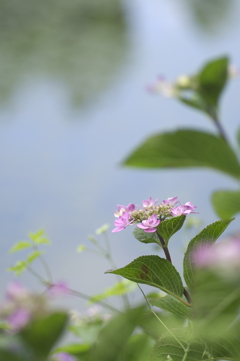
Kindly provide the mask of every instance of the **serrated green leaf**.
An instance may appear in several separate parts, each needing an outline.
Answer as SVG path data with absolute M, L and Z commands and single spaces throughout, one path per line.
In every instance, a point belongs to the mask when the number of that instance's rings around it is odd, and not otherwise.
M 180 302 L 171 296 L 169 295 L 165 295 L 167 296 L 151 298 L 149 300 L 152 305 L 162 309 L 170 312 L 185 319 L 191 319 L 191 308 L 184 304 Z
M 49 315 L 43 315 L 39 318 L 33 321 L 24 328 L 19 332 L 19 336 L 30 349 L 34 352 L 36 360 L 45 359 L 50 352 L 55 343 L 57 342 L 65 329 L 68 321 L 68 317 L 67 313 L 61 312 L 56 312 Z
M 213 107 L 217 107 L 218 101 L 221 94 L 225 86 L 228 79 L 228 57 L 224 57 L 217 59 L 207 63 L 203 68 L 198 75 L 199 88 L 198 90 L 201 95 L 206 102 Z
M 143 243 L 147 243 L 145 244 L 151 243 L 155 243 L 159 245 L 161 245 L 157 235 L 156 232 L 152 233 L 148 233 L 141 229 L 137 227 L 134 228 L 133 234 L 134 238 Z
M 239 179 L 240 175 L 240 167 L 237 159 L 231 148 L 220 138 L 212 134 L 193 130 L 179 130 L 175 132 L 164 133 L 153 136 L 149 138 L 125 160 L 124 165 L 135 167 L 148 168 L 172 168 L 195 167 L 202 167 L 211 168 L 225 173 L 231 176 Z
M 139 283 L 146 284 L 160 289 L 165 292 L 174 296 L 180 299 L 183 293 L 183 286 L 181 278 L 179 274 L 173 265 L 167 260 L 154 255 L 150 256 L 143 256 L 136 259 L 125 267 L 116 270 L 112 270 L 105 272 L 108 273 L 117 274 L 122 276 L 134 282 Z
M 18 276 L 25 271 L 27 267 L 27 263 L 24 261 L 19 261 L 13 266 L 8 268 L 7 271 L 11 271 L 15 273 L 16 276 Z
M 149 361 L 165 361 L 169 360 L 178 361 L 205 361 L 209 358 L 205 354 L 205 349 L 206 351 L 205 345 L 201 343 L 196 341 L 191 343 L 186 339 L 182 336 L 184 329 L 182 329 L 176 336 L 181 343 L 181 344 L 176 341 L 176 339 L 171 336 L 166 335 L 161 337 L 157 342 L 154 347 L 151 355 Z M 180 347 L 182 343 L 183 347 Z
M 212 341 L 201 339 L 196 339 L 192 340 L 186 332 L 186 328 L 175 330 L 175 336 L 180 342 L 179 344 L 176 339 L 169 335 L 161 336 L 157 342 L 154 347 L 151 355 L 149 361 L 164 361 L 168 360 L 179 361 L 196 361 L 219 360 L 219 359 L 230 360 L 236 359 L 239 354 L 239 341 L 236 339 L 231 339 L 229 340 L 220 338 L 217 340 Z
M 31 264 L 34 260 L 41 256 L 44 252 L 42 251 L 36 251 L 32 252 L 27 258 L 26 264 L 27 262 L 27 264 Z
M 212 194 L 212 201 L 214 209 L 217 214 L 220 218 L 230 218 L 236 214 L 240 212 L 240 191 L 239 191 L 220 190 L 222 191 L 217 191 Z
M 185 253 L 183 265 L 184 269 L 184 278 L 189 288 L 192 288 L 194 284 L 194 280 L 195 266 L 193 258 L 193 254 L 196 249 L 204 244 L 213 244 L 219 237 L 224 231 L 233 219 L 228 220 L 223 220 L 217 221 L 209 225 L 205 228 L 196 236 L 191 240 Z
M 172 236 L 174 234 L 179 230 L 181 229 L 183 225 L 186 218 L 186 216 L 184 215 L 179 215 L 181 216 L 173 217 L 162 222 L 161 222 L 157 228 L 157 232 L 162 236 L 167 246 L 169 240 Z
M 16 243 L 9 251 L 11 253 L 17 252 L 23 250 L 23 249 L 31 247 L 33 245 L 30 242 L 26 241 L 20 241 Z
M 117 283 L 112 287 L 108 288 L 103 292 L 100 294 L 95 295 L 89 298 L 89 302 L 91 303 L 95 303 L 101 300 L 114 296 L 118 296 L 123 295 L 130 292 L 134 291 L 136 288 L 136 284 L 128 280 L 124 280 Z

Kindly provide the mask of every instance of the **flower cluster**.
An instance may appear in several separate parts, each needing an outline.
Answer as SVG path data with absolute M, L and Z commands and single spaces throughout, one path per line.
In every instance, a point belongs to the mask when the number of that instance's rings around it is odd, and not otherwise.
M 159 205 L 156 205 L 158 199 L 153 200 L 151 196 L 148 200 L 143 200 L 143 206 L 136 206 L 132 203 L 127 206 L 117 205 L 117 210 L 114 211 L 114 216 L 117 218 L 113 224 L 117 227 L 112 230 L 112 232 L 118 232 L 123 230 L 129 225 L 137 224 L 137 227 L 142 229 L 148 233 L 152 233 L 156 231 L 158 225 L 164 220 L 175 216 L 186 215 L 190 213 L 195 213 L 194 210 L 196 207 L 190 202 L 188 202 L 183 205 L 179 202 L 177 197 L 168 198 L 167 200 L 163 200 Z

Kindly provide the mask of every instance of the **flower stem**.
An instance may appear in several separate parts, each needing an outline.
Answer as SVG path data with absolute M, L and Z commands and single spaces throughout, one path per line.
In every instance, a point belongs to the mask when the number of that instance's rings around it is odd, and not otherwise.
M 156 232 L 162 246 L 163 250 L 165 254 L 166 259 L 171 263 L 172 263 L 172 262 L 169 250 L 162 236 L 157 232 Z M 184 287 L 183 292 L 183 293 L 189 303 L 191 304 L 191 298 L 187 290 Z

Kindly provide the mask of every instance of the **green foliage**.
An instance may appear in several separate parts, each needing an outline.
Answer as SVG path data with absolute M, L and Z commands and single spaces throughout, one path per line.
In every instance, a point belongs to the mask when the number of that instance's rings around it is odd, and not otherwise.
M 117 316 L 110 320 L 107 324 L 101 331 L 98 338 L 97 342 L 95 346 L 92 350 L 91 357 L 88 359 L 91 361 L 109 361 L 118 360 L 121 352 L 123 352 L 129 338 L 138 324 L 143 315 L 144 310 L 143 306 L 138 308 L 129 310 L 122 314 Z
M 124 351 L 123 361 L 132 361 L 134 360 L 139 361 L 147 361 L 150 355 L 154 344 L 152 338 L 144 334 L 143 334 L 132 335 L 128 342 Z
M 123 280 L 123 281 L 118 282 L 112 287 L 108 288 L 103 292 L 94 296 L 90 297 L 89 302 L 92 303 L 96 303 L 101 300 L 103 300 L 110 297 L 115 296 L 123 295 L 133 291 L 136 289 L 136 285 L 132 282 L 127 280 Z
M 156 233 L 157 232 L 149 233 L 148 233 L 141 229 L 137 227 L 134 228 L 133 234 L 134 238 L 143 243 L 147 243 L 145 244 L 151 243 L 155 243 L 159 245 L 161 245 L 158 237 Z
M 220 218 L 230 218 L 234 215 L 240 212 L 240 191 L 239 191 L 220 190 L 222 191 L 217 191 L 212 194 L 212 203 L 215 211 Z
M 174 234 L 179 230 L 181 229 L 185 221 L 186 217 L 185 215 L 179 215 L 181 216 L 174 217 L 161 222 L 157 228 L 157 232 L 161 235 L 165 242 L 166 246 L 168 245 L 168 242 L 172 236 Z
M 205 167 L 217 170 L 239 179 L 240 173 L 240 167 L 237 158 L 227 143 L 218 137 L 208 133 L 192 130 L 178 130 L 178 131 L 156 135 L 149 138 L 125 160 L 124 164 L 128 166 L 148 168 L 167 168 L 198 167 Z
M 33 242 L 33 243 L 37 245 L 44 244 L 49 245 L 51 244 L 49 240 L 46 236 L 45 231 L 42 229 L 39 230 L 35 233 L 29 233 L 29 237 Z
M 26 241 L 21 241 L 17 243 L 9 250 L 10 253 L 14 253 L 30 247 L 33 245 L 30 242 Z
M 149 300 L 152 305 L 174 314 L 185 319 L 191 319 L 191 308 L 186 305 L 180 302 L 176 299 L 169 295 L 166 295 L 166 296 L 151 298 Z
M 221 220 L 213 223 L 209 225 L 205 228 L 196 236 L 189 242 L 187 249 L 184 256 L 184 260 L 183 264 L 184 268 L 184 278 L 189 288 L 193 288 L 194 284 L 195 266 L 193 258 L 193 254 L 196 249 L 204 244 L 213 244 L 219 237 L 224 231 L 233 219 L 228 220 Z
M 27 262 L 23 261 L 19 261 L 13 266 L 8 268 L 7 271 L 11 271 L 15 273 L 16 276 L 18 276 L 22 274 L 27 268 Z
M 75 356 L 79 357 L 85 354 L 87 354 L 90 349 L 90 344 L 86 344 L 74 343 L 75 344 L 71 344 L 63 346 L 62 346 L 54 350 L 53 354 L 61 352 L 64 352 L 69 354 Z
M 197 77 L 198 83 L 198 91 L 201 96 L 206 103 L 208 107 L 217 108 L 219 98 L 224 88 L 228 78 L 228 57 L 222 57 L 224 58 L 217 59 L 207 63 L 200 72 Z
M 31 350 L 36 360 L 42 358 L 47 357 L 51 350 L 65 330 L 68 320 L 68 314 L 61 312 L 56 312 L 46 316 L 41 315 L 41 317 L 28 324 L 25 328 L 20 331 L 19 336 L 22 340 L 25 345 Z
M 114 271 L 107 271 L 106 273 L 118 274 L 132 281 L 137 283 L 146 284 L 151 286 L 156 287 L 167 293 L 172 295 L 181 300 L 181 297 L 183 293 L 183 287 L 181 278 L 179 274 L 173 265 L 167 260 L 154 255 L 150 256 L 143 256 L 136 259 L 125 267 L 118 269 Z

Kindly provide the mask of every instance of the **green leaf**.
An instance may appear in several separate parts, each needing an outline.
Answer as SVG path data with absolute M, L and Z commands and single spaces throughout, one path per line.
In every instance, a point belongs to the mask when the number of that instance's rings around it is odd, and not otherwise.
M 195 250 L 200 246 L 204 244 L 213 244 L 224 231 L 233 219 L 228 220 L 223 220 L 217 221 L 209 225 L 205 228 L 196 236 L 191 240 L 184 256 L 184 260 L 183 264 L 184 268 L 184 278 L 189 288 L 192 288 L 194 284 L 195 264 L 192 256 Z
M 68 320 L 68 314 L 61 312 L 56 312 L 46 316 L 42 316 L 26 326 L 23 330 L 19 332 L 19 335 L 23 341 L 35 354 L 37 360 L 40 356 L 43 358 L 47 356 L 55 344 L 59 339 L 66 327 Z
M 155 243 L 159 245 L 161 245 L 158 237 L 156 233 L 157 232 L 152 233 L 148 233 L 141 229 L 137 227 L 134 228 L 133 234 L 134 238 L 143 243 L 147 243 L 145 244 L 151 243 Z
M 206 64 L 203 68 L 198 75 L 199 88 L 198 90 L 201 95 L 207 103 L 214 107 L 217 107 L 218 101 L 221 94 L 226 84 L 228 77 L 228 57 L 222 57 L 222 58 L 214 60 Z
M 151 355 L 149 361 L 164 361 L 169 360 L 178 361 L 199 361 L 208 359 L 204 353 L 206 347 L 202 343 L 196 342 L 189 343 L 187 339 L 184 339 L 181 333 L 183 334 L 184 328 L 176 336 L 178 340 L 182 343 L 183 347 L 176 341 L 176 339 L 169 335 L 163 336 L 157 342 L 154 347 Z M 184 351 L 183 346 L 187 350 L 188 348 L 188 352 Z
M 42 229 L 39 230 L 35 233 L 29 233 L 29 237 L 34 243 L 38 245 L 41 244 L 45 244 L 50 245 L 51 243 L 46 236 L 45 231 Z
M 181 216 L 173 217 L 162 222 L 161 222 L 157 228 L 157 232 L 162 236 L 167 246 L 169 240 L 172 236 L 174 234 L 179 230 L 181 229 L 183 225 L 186 218 L 186 216 L 184 215 L 179 215 Z
M 90 344 L 82 344 L 78 343 L 76 344 L 71 344 L 63 346 L 58 348 L 53 351 L 53 354 L 61 352 L 64 352 L 73 355 L 78 356 L 83 354 L 90 350 Z
M 240 126 L 237 131 L 236 137 L 237 135 L 237 140 L 239 148 L 240 148 Z
M 11 271 L 15 273 L 16 276 L 18 276 L 23 272 L 25 271 L 27 267 L 27 263 L 24 261 L 19 261 L 13 266 L 8 268 L 7 271 Z
M 186 328 L 184 329 L 180 329 L 175 331 L 175 336 L 180 342 L 179 344 L 176 339 L 169 335 L 162 336 L 157 342 L 154 347 L 151 355 L 149 361 L 164 361 L 168 360 L 179 361 L 185 360 L 186 361 L 199 361 L 216 360 L 220 359 L 229 360 L 235 359 L 235 357 L 239 355 L 239 341 L 235 339 L 228 340 L 222 338 L 215 341 L 210 340 L 212 341 L 201 339 L 192 340 L 186 333 Z
M 44 252 L 42 251 L 35 251 L 31 253 L 27 258 L 27 264 L 31 264 L 34 260 L 41 256 Z
M 172 313 L 185 319 L 191 319 L 191 309 L 186 305 L 180 302 L 171 296 L 167 295 L 162 297 L 157 297 L 149 299 L 149 300 L 152 305 Z
M 9 251 L 11 253 L 17 252 L 23 250 L 23 249 L 31 247 L 33 245 L 30 242 L 26 241 L 19 241 L 21 242 L 17 242 Z
M 144 361 L 148 360 L 152 350 L 154 344 L 152 338 L 144 334 L 136 334 L 138 335 L 133 335 L 129 340 L 126 346 L 123 359 L 125 361 Z
M 179 100 L 183 103 L 191 107 L 202 111 L 207 112 L 207 106 L 205 102 L 198 96 L 198 97 L 194 94 L 192 98 L 188 98 L 182 95 L 177 98 Z
M 183 293 L 183 286 L 181 278 L 179 274 L 173 265 L 167 260 L 154 255 L 150 256 L 143 256 L 136 259 L 125 267 L 115 270 L 116 271 L 111 270 L 106 272 L 107 273 L 117 274 L 122 276 L 134 282 L 139 283 L 146 284 L 160 289 L 165 292 L 170 294 L 180 299 Z
M 222 273 L 219 269 L 209 268 L 200 268 L 196 274 L 195 281 L 194 292 L 192 293 L 194 322 L 194 329 L 200 334 L 207 338 L 215 340 L 221 337 L 236 335 L 235 331 L 233 327 L 229 327 L 237 317 L 239 313 L 240 293 L 239 278 L 235 269 L 231 271 L 231 265 L 228 266 L 230 267 L 222 269 Z M 236 274 L 236 279 L 233 278 Z
M 116 360 L 117 356 L 123 351 L 126 345 L 129 338 L 138 324 L 140 320 L 143 316 L 144 308 L 140 307 L 135 309 L 132 309 L 111 319 L 101 331 L 98 338 L 96 345 L 93 349 L 90 361 L 111 361 Z
M 193 130 L 179 130 L 174 132 L 155 135 L 149 138 L 125 160 L 124 164 L 128 166 L 147 168 L 172 168 L 195 167 L 205 167 L 214 169 L 225 173 L 238 179 L 240 175 L 240 167 L 236 156 L 228 145 L 220 138 L 212 134 Z
M 0 360 L 5 361 L 29 361 L 24 357 L 22 357 L 17 354 L 12 352 L 9 350 L 0 349 Z
M 212 194 L 212 201 L 214 209 L 217 214 L 220 218 L 230 218 L 235 214 L 240 212 L 240 191 L 236 191 L 220 190 L 222 191 L 217 191 Z
M 136 288 L 136 284 L 128 280 L 124 280 L 117 283 L 112 287 L 108 288 L 103 292 L 100 294 L 95 295 L 89 298 L 89 302 L 91 303 L 95 303 L 101 300 L 108 298 L 108 297 L 117 296 L 123 295 L 130 292 L 134 291 Z

